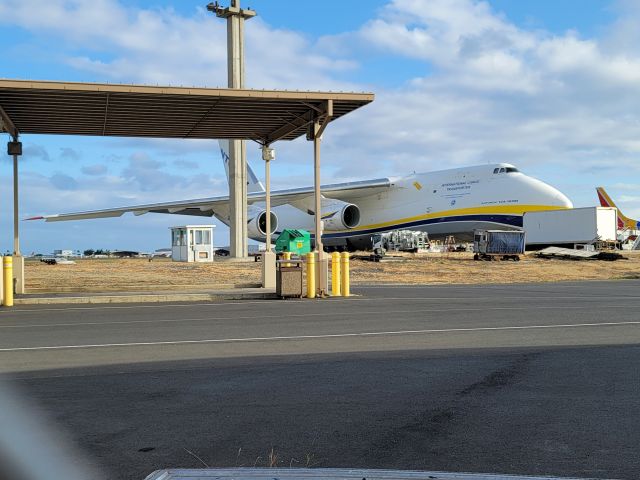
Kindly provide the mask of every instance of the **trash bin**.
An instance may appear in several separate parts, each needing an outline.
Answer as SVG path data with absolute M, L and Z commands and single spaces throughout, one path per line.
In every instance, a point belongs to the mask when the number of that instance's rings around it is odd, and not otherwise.
M 283 298 L 290 297 L 296 297 L 301 298 L 303 294 L 303 260 L 278 260 L 276 263 L 276 295 Z

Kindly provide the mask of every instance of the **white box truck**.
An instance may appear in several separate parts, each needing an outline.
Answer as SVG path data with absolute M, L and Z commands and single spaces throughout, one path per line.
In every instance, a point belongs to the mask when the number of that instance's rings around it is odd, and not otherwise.
M 617 242 L 617 209 L 609 207 L 586 207 L 570 209 L 543 211 L 525 212 L 523 219 L 523 228 L 526 234 L 526 247 L 561 246 L 572 248 L 576 245 L 587 245 L 599 242 Z

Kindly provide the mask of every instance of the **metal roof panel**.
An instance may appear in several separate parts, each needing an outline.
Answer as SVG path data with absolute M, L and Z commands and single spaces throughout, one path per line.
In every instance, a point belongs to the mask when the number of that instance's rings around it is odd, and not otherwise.
M 214 139 L 225 138 L 254 140 L 260 143 L 271 143 L 277 140 L 292 140 L 306 133 L 308 127 L 315 117 L 323 112 L 328 101 L 334 102 L 332 121 L 373 101 L 374 95 L 369 93 L 320 92 L 180 87 L 16 80 L 0 79 L 0 106 L 20 133 L 75 135 Z M 3 126 L 3 130 L 10 132 L 9 128 Z

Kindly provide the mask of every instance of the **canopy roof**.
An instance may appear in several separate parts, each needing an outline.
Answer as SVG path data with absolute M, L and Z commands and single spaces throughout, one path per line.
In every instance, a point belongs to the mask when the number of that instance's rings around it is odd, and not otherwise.
M 310 124 L 316 118 L 331 113 L 331 121 L 375 100 L 373 93 L 352 93 L 173 87 L 134 85 L 15 80 L 0 79 L 0 123 L 2 130 L 14 135 L 28 133 L 41 134 L 171 138 L 230 139 L 254 140 L 262 144 L 269 144 L 277 140 L 292 140 L 306 133 Z

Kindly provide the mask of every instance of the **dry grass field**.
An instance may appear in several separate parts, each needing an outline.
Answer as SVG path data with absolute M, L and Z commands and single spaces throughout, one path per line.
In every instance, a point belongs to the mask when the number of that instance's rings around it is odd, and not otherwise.
M 48 265 L 38 261 L 25 261 L 26 288 L 29 293 L 48 292 L 90 292 L 182 290 L 198 290 L 254 286 L 259 286 L 260 278 L 260 263 L 253 263 L 220 261 L 215 263 L 191 263 L 173 262 L 169 259 L 155 259 L 151 262 L 143 258 L 131 259 L 78 259 L 74 265 Z
M 416 284 L 489 284 L 606 279 L 640 278 L 640 251 L 624 255 L 627 259 L 613 262 L 607 261 L 588 261 L 550 260 L 537 258 L 532 253 L 522 257 L 520 262 L 508 261 L 474 261 L 472 253 L 430 254 L 417 255 L 404 263 L 390 263 L 384 264 L 356 261 L 351 263 L 352 278 L 355 283 L 393 283 Z
M 406 261 L 400 262 L 376 263 L 359 260 L 351 260 L 351 276 L 353 284 L 472 284 L 485 283 L 489 284 L 556 281 L 640 278 L 640 252 L 625 252 L 626 259 L 613 262 L 595 261 L 542 260 L 528 254 L 520 262 L 506 261 L 485 262 L 473 260 L 471 253 L 434 254 L 405 254 Z M 49 265 L 36 261 L 26 261 L 27 292 L 98 292 L 123 291 L 200 290 L 252 286 L 256 286 L 260 281 L 260 263 L 240 263 L 223 260 L 210 264 L 198 264 L 176 263 L 166 259 L 156 259 L 152 262 L 142 259 L 88 259 L 79 261 L 74 265 Z

